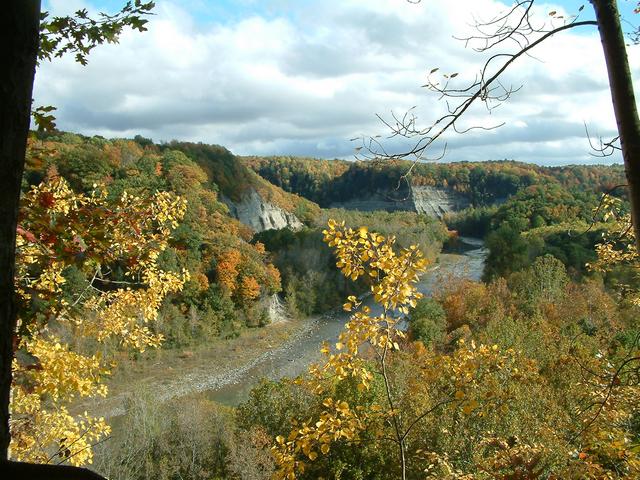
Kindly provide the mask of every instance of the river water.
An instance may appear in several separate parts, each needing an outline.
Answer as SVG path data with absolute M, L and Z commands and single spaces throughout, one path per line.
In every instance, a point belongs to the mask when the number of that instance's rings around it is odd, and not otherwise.
M 266 353 L 241 372 L 232 380 L 205 391 L 206 397 L 217 402 L 233 406 L 238 404 L 247 398 L 251 389 L 263 378 L 276 380 L 286 376 L 294 377 L 304 372 L 310 364 L 320 358 L 319 348 L 324 341 L 334 343 L 350 316 L 349 313 L 337 310 L 310 321 L 309 326 L 284 344 Z M 438 263 L 424 276 L 418 287 L 421 292 L 428 296 L 440 282 L 449 277 L 466 278 L 480 281 L 487 252 L 481 240 L 463 237 L 453 253 L 444 253 L 439 256 Z M 365 297 L 362 302 L 371 308 L 374 315 L 379 314 L 380 308 L 371 297 Z

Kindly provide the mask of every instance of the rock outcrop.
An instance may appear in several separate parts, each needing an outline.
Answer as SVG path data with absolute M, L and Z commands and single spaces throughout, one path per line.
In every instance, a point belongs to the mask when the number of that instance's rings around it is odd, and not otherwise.
M 412 188 L 412 193 L 411 197 L 413 201 L 415 211 L 434 217 L 441 218 L 446 214 L 458 211 L 469 206 L 469 202 L 466 197 L 449 189 L 441 188 L 430 186 L 417 186 Z
M 274 294 L 269 296 L 266 302 L 266 311 L 271 325 L 272 324 L 287 321 L 289 317 L 287 310 L 285 306 L 282 302 L 278 294 Z
M 330 207 L 366 211 L 374 211 L 378 210 L 391 211 L 413 211 L 433 217 L 442 218 L 445 214 L 457 211 L 467 207 L 470 203 L 466 197 L 450 189 L 430 186 L 412 186 L 410 189 L 378 191 L 353 198 L 345 202 L 333 203 Z
M 243 194 L 240 202 L 233 202 L 225 198 L 222 199 L 227 205 L 231 214 L 241 222 L 248 226 L 258 233 L 266 230 L 287 228 L 294 229 L 298 229 L 303 226 L 302 222 L 293 214 L 263 199 L 255 189 L 252 188 Z

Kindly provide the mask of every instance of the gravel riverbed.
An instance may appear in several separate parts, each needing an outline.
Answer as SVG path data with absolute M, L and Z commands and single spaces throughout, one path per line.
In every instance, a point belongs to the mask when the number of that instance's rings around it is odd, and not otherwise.
M 334 342 L 348 319 L 349 313 L 336 310 L 319 317 L 283 322 L 267 327 L 261 332 L 255 331 L 246 336 L 200 349 L 187 358 L 169 354 L 163 355 L 154 362 L 147 360 L 149 365 L 131 365 L 130 369 L 122 368 L 114 376 L 111 394 L 106 399 L 96 399 L 77 405 L 95 415 L 108 418 L 124 415 L 127 397 L 141 387 L 151 388 L 157 398 L 164 401 L 196 393 L 204 393 L 208 398 L 227 405 L 235 405 L 246 399 L 251 389 L 263 378 L 274 379 L 297 376 L 320 357 L 319 348 L 323 341 Z M 486 252 L 481 242 L 473 239 L 465 239 L 465 248 L 462 253 L 441 255 L 438 264 L 424 278 L 418 288 L 428 296 L 440 279 L 450 276 L 470 278 L 476 280 L 481 277 Z M 364 302 L 376 313 L 376 306 L 371 297 L 365 297 Z

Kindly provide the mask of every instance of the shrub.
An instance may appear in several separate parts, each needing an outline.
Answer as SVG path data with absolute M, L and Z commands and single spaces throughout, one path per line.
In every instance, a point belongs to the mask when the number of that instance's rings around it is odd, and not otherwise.
M 446 313 L 440 304 L 435 300 L 431 298 L 426 298 L 420 300 L 410 314 L 409 321 L 410 332 L 413 339 L 421 341 L 424 345 L 430 345 L 438 343 L 442 341 L 446 333 Z

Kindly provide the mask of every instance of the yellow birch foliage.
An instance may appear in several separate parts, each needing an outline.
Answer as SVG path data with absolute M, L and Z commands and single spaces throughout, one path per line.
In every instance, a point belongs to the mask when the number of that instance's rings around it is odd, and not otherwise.
M 583 444 L 579 457 L 586 466 L 591 478 L 614 478 L 611 467 L 621 473 L 619 478 L 640 478 L 640 448 L 629 433 L 630 427 L 640 416 L 640 337 L 636 336 L 631 346 L 624 352 L 624 356 L 611 359 L 603 351 L 598 354 L 593 366 L 584 373 L 587 379 L 584 383 L 588 408 L 582 415 L 583 424 L 581 437 Z M 640 258 L 636 246 L 636 240 L 630 214 L 623 212 L 620 199 L 607 195 L 602 200 L 599 209 L 602 213 L 602 219 L 608 226 L 601 243 L 596 245 L 597 260 L 588 266 L 591 270 L 604 273 L 621 266 L 630 270 L 635 277 L 636 283 L 640 278 Z M 635 306 L 640 306 L 640 291 L 635 287 L 619 282 L 616 286 L 621 294 Z
M 355 230 L 331 220 L 324 234 L 325 240 L 336 252 L 338 268 L 353 281 L 364 275 L 371 279 L 371 294 L 382 309 L 381 315 L 371 316 L 371 309 L 352 295 L 343 306 L 345 310 L 354 312 L 333 349 L 326 343 L 321 350 L 325 357 L 324 364 L 311 365 L 306 383 L 317 395 L 324 395 L 337 382 L 350 378 L 355 379 L 359 390 L 369 390 L 375 377 L 383 377 L 388 403 L 363 406 L 328 397 L 321 402 L 324 408 L 317 419 L 296 424 L 288 437 L 278 436 L 272 451 L 278 467 L 274 479 L 294 479 L 321 455 L 329 454 L 332 444 L 338 442 L 357 443 L 365 431 L 379 441 L 386 443 L 392 438 L 404 442 L 410 432 L 431 410 L 416 412 L 411 419 L 404 418 L 398 407 L 397 395 L 387 372 L 391 355 L 400 352 L 405 333 L 397 327 L 402 318 L 422 295 L 416 287 L 420 274 L 426 270 L 427 262 L 415 246 L 396 250 L 394 237 L 387 238 L 363 228 Z M 486 410 L 506 405 L 510 394 L 508 390 L 500 391 L 498 385 L 514 378 L 527 379 L 531 373 L 531 365 L 511 350 L 502 353 L 497 346 L 476 345 L 472 342 L 468 346 L 463 341 L 453 355 L 436 354 L 424 348 L 412 354 L 420 366 L 419 395 L 424 400 L 433 400 L 434 405 L 448 405 L 459 410 L 465 416 L 482 415 L 481 403 Z
M 636 241 L 630 214 L 622 212 L 622 202 L 618 198 L 607 195 L 602 198 L 600 208 L 595 212 L 600 214 L 604 223 L 608 228 L 603 234 L 602 242 L 596 245 L 597 260 L 591 264 L 587 264 L 588 268 L 594 271 L 605 272 L 612 270 L 616 266 L 627 266 L 634 272 L 636 279 L 640 279 L 640 259 L 635 245 Z M 633 304 L 640 306 L 640 293 L 628 285 L 619 283 L 617 286 L 620 292 L 626 294 Z
M 311 365 L 309 385 L 317 394 L 322 395 L 331 381 L 339 381 L 351 377 L 357 380 L 359 390 L 369 389 L 375 373 L 361 355 L 363 348 L 373 348 L 383 364 L 389 353 L 400 348 L 398 342 L 404 337 L 404 333 L 396 327 L 402 316 L 423 295 L 415 288 L 421 274 L 426 270 L 427 262 L 420 251 L 414 246 L 396 251 L 394 237 L 386 238 L 363 227 L 356 230 L 345 227 L 344 221 L 340 223 L 330 220 L 327 229 L 323 231 L 325 242 L 335 250 L 338 260 L 337 265 L 344 275 L 355 281 L 363 275 L 371 279 L 371 292 L 376 302 L 382 306 L 382 314 L 372 317 L 370 308 L 362 305 L 356 297 L 351 296 L 343 308 L 348 311 L 356 310 L 339 338 L 334 350 L 325 345 L 321 350 L 325 357 L 323 365 Z M 332 443 L 340 441 L 354 442 L 358 440 L 359 434 L 371 424 L 395 413 L 376 405 L 371 406 L 366 409 L 327 397 L 322 403 L 324 409 L 316 421 L 304 422 L 293 429 L 287 438 L 279 436 L 272 450 L 278 467 L 274 477 L 278 479 L 294 479 L 298 473 L 304 473 L 308 461 L 312 462 L 320 455 L 328 455 Z
M 160 192 L 147 199 L 124 194 L 117 201 L 109 200 L 106 192 L 97 188 L 89 195 L 75 194 L 64 180 L 57 178 L 31 189 L 24 197 L 18 229 L 16 286 L 20 306 L 16 337 L 17 352 L 14 362 L 11 410 L 11 457 L 18 460 L 42 463 L 67 461 L 74 465 L 92 463 L 92 444 L 109 434 L 110 429 L 104 419 L 92 417 L 86 413 L 76 416 L 69 412 L 70 403 L 79 397 L 106 396 L 107 388 L 102 382 L 110 370 L 105 360 L 88 350 L 75 351 L 67 339 L 83 337 L 101 343 L 108 341 L 140 351 L 161 344 L 162 338 L 149 327 L 156 320 L 161 302 L 167 295 L 180 290 L 188 277 L 188 272 L 175 273 L 161 270 L 157 263 L 159 254 L 167 248 L 170 234 L 184 214 L 187 203 L 172 194 Z M 65 269 L 74 266 L 87 278 L 86 286 L 69 301 L 63 294 Z M 113 272 L 116 265 L 124 275 L 115 278 Z
M 633 434 L 634 424 L 640 416 L 640 386 L 638 380 L 638 365 L 640 357 L 638 350 L 622 360 L 618 360 L 615 365 L 603 355 L 599 355 L 600 359 L 600 368 L 585 374 L 586 378 L 583 386 L 586 393 L 585 398 L 589 407 L 580 415 L 582 424 L 580 437 L 581 449 L 576 453 L 582 468 L 588 472 L 590 478 L 612 478 L 635 479 L 640 478 L 640 447 L 637 440 L 637 434 Z

